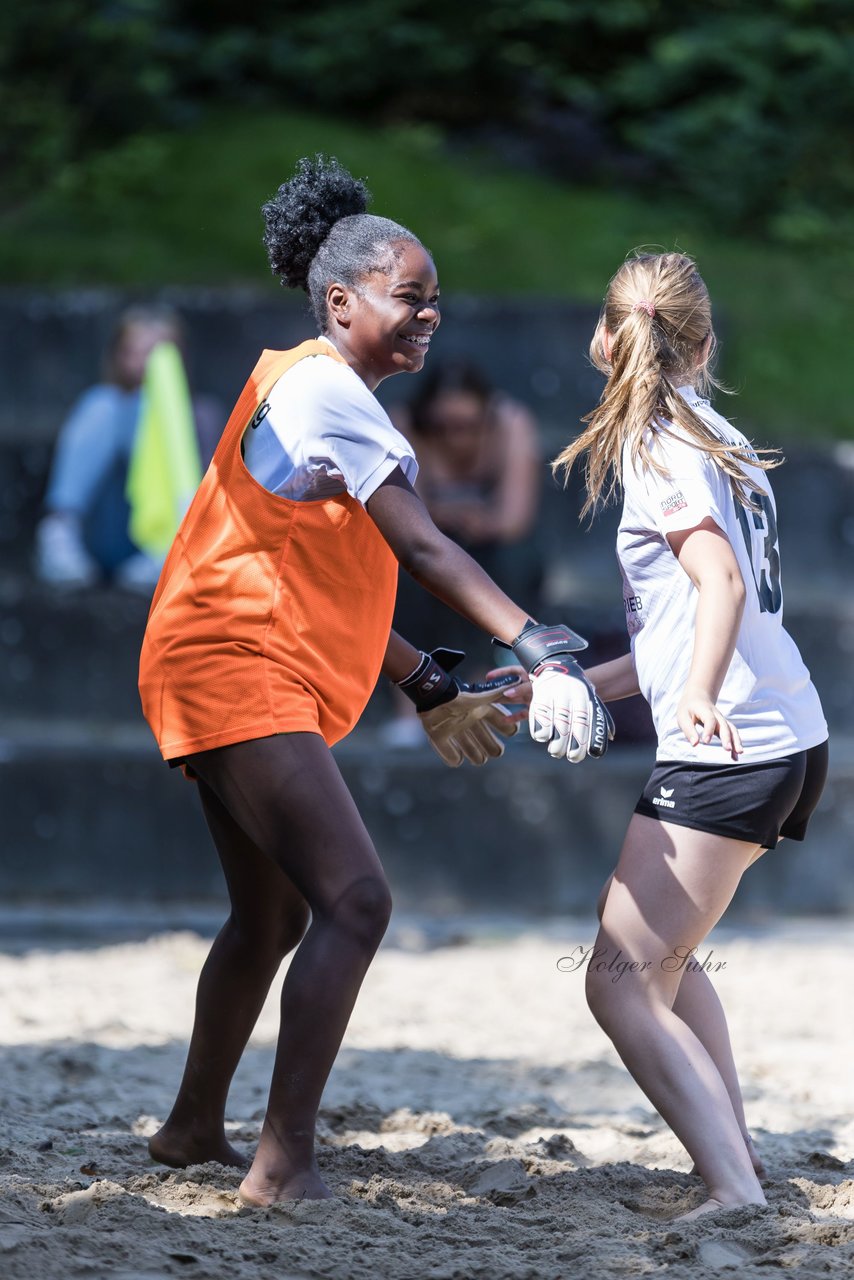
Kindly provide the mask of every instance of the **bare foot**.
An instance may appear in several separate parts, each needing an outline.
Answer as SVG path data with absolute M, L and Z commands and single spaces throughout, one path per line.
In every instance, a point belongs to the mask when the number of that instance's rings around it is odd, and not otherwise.
M 304 1171 L 295 1173 L 282 1180 L 275 1181 L 253 1177 L 251 1173 L 241 1183 L 238 1193 L 239 1199 L 244 1205 L 252 1207 L 268 1207 L 276 1202 L 302 1200 L 313 1200 L 333 1198 L 332 1193 L 323 1181 L 316 1169 L 309 1169 Z
M 710 1198 L 696 1208 L 686 1213 L 677 1216 L 672 1220 L 675 1222 L 683 1222 L 693 1220 L 708 1213 L 718 1211 L 727 1207 L 720 1201 L 714 1198 Z
M 683 1222 L 693 1220 L 710 1213 L 753 1205 L 757 1207 L 766 1207 L 767 1203 L 763 1197 L 761 1201 L 753 1200 L 739 1200 L 726 1202 L 714 1197 L 709 1198 L 693 1210 L 675 1217 L 672 1221 L 677 1222 Z
M 153 1160 L 173 1168 L 185 1168 L 191 1165 L 214 1161 L 223 1165 L 244 1169 L 249 1167 L 249 1160 L 228 1143 L 224 1134 L 198 1135 L 172 1127 L 166 1124 L 149 1140 L 148 1149 Z

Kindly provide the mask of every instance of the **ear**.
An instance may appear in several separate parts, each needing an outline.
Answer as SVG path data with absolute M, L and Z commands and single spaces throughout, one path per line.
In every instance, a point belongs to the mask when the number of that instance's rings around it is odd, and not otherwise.
M 343 328 L 349 327 L 350 319 L 350 308 L 351 290 L 338 282 L 332 282 L 328 287 L 326 294 L 327 309 L 329 316 L 333 319 Z
M 610 364 L 612 359 L 613 347 L 614 340 L 612 333 L 603 325 L 601 331 L 601 341 L 603 353 L 606 361 Z
M 713 335 L 711 329 L 700 345 L 698 349 L 695 362 L 698 369 L 702 369 L 708 362 L 712 348 L 713 340 Z

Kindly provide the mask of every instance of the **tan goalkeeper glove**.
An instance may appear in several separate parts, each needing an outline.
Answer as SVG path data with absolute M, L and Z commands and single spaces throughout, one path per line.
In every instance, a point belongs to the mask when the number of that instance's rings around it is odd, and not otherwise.
M 416 669 L 397 685 L 415 704 L 422 724 L 433 748 L 450 767 L 457 767 L 465 759 L 476 765 L 483 765 L 488 759 L 501 757 L 504 750 L 504 739 L 514 736 L 520 726 L 513 714 L 498 705 L 506 690 L 519 683 L 518 675 L 510 674 L 488 681 L 471 684 L 458 680 L 448 672 L 465 657 L 460 651 L 437 649 L 431 654 L 423 654 Z

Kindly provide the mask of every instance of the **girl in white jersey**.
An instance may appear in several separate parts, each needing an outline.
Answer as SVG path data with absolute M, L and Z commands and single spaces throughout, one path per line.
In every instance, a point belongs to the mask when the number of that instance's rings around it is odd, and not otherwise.
M 588 512 L 621 485 L 624 503 L 617 544 L 631 652 L 621 658 L 586 672 L 605 702 L 641 692 L 651 705 L 658 737 L 657 762 L 630 823 L 616 870 L 602 893 L 597 958 L 624 960 L 635 966 L 614 983 L 606 965 L 588 968 L 587 1001 L 633 1076 L 693 1157 L 709 1197 L 686 1217 L 725 1207 L 766 1202 L 759 1180 L 763 1170 L 748 1133 L 724 1015 L 707 973 L 687 968 L 688 957 L 722 916 L 746 868 L 783 836 L 801 840 L 827 775 L 827 729 L 820 702 L 796 647 L 782 626 L 782 595 L 775 505 L 766 474 L 771 462 L 759 459 L 744 436 L 716 413 L 703 396 L 714 342 L 708 293 L 692 259 L 674 254 L 638 255 L 625 263 L 610 283 L 590 354 L 608 380 L 598 407 L 588 416 L 586 430 L 556 459 L 555 468 L 566 470 L 584 454 Z

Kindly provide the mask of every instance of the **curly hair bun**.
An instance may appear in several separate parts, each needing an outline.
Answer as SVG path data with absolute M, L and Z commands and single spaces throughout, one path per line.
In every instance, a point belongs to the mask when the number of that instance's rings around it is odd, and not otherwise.
M 276 195 L 262 206 L 266 229 L 263 237 L 271 268 L 286 287 L 306 289 L 309 269 L 313 259 L 335 223 L 347 216 L 366 213 L 371 195 L 362 181 L 356 179 L 334 158 L 318 154 L 313 159 L 304 157 L 298 161 L 293 177 L 280 186 Z

